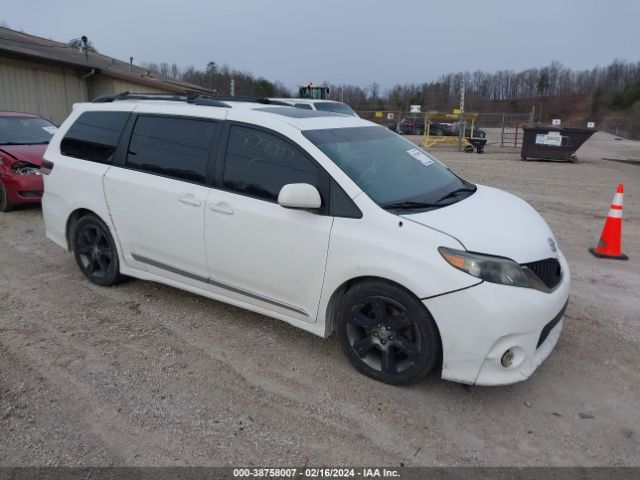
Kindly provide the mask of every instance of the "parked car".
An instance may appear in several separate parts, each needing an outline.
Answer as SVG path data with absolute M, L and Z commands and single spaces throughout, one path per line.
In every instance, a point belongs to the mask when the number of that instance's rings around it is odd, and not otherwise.
M 425 128 L 425 121 L 424 117 L 402 117 L 400 124 L 400 133 L 407 135 L 423 135 L 426 133 Z M 429 134 L 433 136 L 448 136 L 453 135 L 451 123 L 437 122 L 430 122 L 430 127 Z
M 432 136 L 453 136 L 458 134 L 453 131 L 453 123 L 439 122 L 431 121 L 430 126 L 429 134 Z
M 425 122 L 424 121 L 424 117 L 403 117 L 400 122 L 399 129 L 399 133 L 407 135 L 420 135 L 424 133 Z
M 56 128 L 51 122 L 37 115 L 17 112 L 0 112 L 0 212 L 6 212 L 12 210 L 16 205 L 37 203 L 41 201 L 43 190 L 43 181 L 39 171 L 45 149 Z
M 249 102 L 218 101 L 212 96 L 167 100 L 161 96 L 125 95 L 99 98 L 96 103 L 76 105 L 47 148 L 43 210 L 47 237 L 73 254 L 81 272 L 96 285 L 115 285 L 124 275 L 163 283 L 273 317 L 323 337 L 335 334 L 345 355 L 357 371 L 390 385 L 417 381 L 438 366 L 444 379 L 470 384 L 495 385 L 521 381 L 530 376 L 551 352 L 559 337 L 570 288 L 569 266 L 546 222 L 530 205 L 512 194 L 463 180 L 427 152 L 384 127 L 356 117 Z
M 303 109 L 336 113 L 358 117 L 360 116 L 348 105 L 342 102 L 330 100 L 309 99 L 295 98 L 271 98 L 271 100 L 278 102 L 286 103 L 295 107 Z

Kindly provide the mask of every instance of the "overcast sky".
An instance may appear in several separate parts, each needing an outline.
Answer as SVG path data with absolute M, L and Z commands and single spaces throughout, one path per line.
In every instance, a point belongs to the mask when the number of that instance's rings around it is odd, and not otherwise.
M 281 80 L 290 88 L 307 81 L 356 84 L 365 87 L 375 81 L 387 88 L 397 83 L 417 83 L 432 80 L 445 73 L 481 69 L 491 72 L 501 69 L 520 70 L 548 65 L 554 59 L 571 68 L 582 69 L 610 63 L 614 58 L 640 61 L 640 0 L 438 0 L 383 0 L 229 0 L 205 1 L 183 0 L 0 0 L 0 21 L 15 29 L 62 42 L 86 34 L 101 53 L 125 60 L 132 55 L 135 62 L 175 62 L 182 67 L 193 65 L 203 68 L 210 60 L 272 80 Z

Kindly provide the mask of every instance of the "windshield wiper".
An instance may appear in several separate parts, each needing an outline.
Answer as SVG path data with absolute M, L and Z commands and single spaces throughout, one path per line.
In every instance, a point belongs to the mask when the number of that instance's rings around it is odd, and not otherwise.
M 400 202 L 393 202 L 385 203 L 381 204 L 381 207 L 386 210 L 401 209 L 417 209 L 426 208 L 441 207 L 444 206 L 440 204 L 410 201 L 402 201 Z
M 460 193 L 465 192 L 475 192 L 477 188 L 478 187 L 462 187 L 457 189 L 456 189 L 448 193 L 436 201 L 436 203 L 438 203 L 444 200 L 455 196 Z
M 32 145 L 47 144 L 51 142 L 47 140 L 48 141 L 30 142 L 26 143 L 22 142 L 8 142 L 0 143 L 0 145 L 9 146 L 28 145 Z

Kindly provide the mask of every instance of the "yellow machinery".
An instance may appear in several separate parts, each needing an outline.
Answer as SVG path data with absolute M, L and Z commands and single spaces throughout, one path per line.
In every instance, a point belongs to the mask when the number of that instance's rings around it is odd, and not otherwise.
M 299 86 L 299 98 L 312 99 L 326 99 L 329 92 L 329 88 L 325 85 L 320 84 L 313 84 L 313 81 L 308 84 Z
M 454 111 L 454 113 L 430 112 L 426 113 L 425 118 L 425 129 L 422 143 L 422 147 L 429 148 L 435 145 L 457 145 L 459 150 L 469 150 L 473 151 L 474 145 L 471 141 L 474 137 L 475 124 L 478 114 L 476 113 L 459 113 L 459 111 Z M 453 127 L 456 122 L 460 122 L 461 128 Z M 433 135 L 434 132 L 438 134 Z

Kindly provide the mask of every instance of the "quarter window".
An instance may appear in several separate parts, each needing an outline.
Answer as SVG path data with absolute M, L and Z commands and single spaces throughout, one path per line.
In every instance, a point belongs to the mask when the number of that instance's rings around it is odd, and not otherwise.
M 61 154 L 63 155 L 100 163 L 112 163 L 115 150 L 124 127 L 130 115 L 130 112 L 86 112 L 81 114 L 67 132 L 61 143 Z
M 281 188 L 286 184 L 295 183 L 308 183 L 317 187 L 318 181 L 318 168 L 296 148 L 289 143 L 272 134 L 263 131 L 232 125 L 226 152 L 223 182 L 224 187 L 239 193 L 272 201 L 276 201 Z
M 140 116 L 136 121 L 132 134 L 127 155 L 126 165 L 134 169 L 197 183 L 205 183 L 206 173 L 211 147 L 215 133 L 216 123 L 210 121 L 185 118 L 154 116 Z

